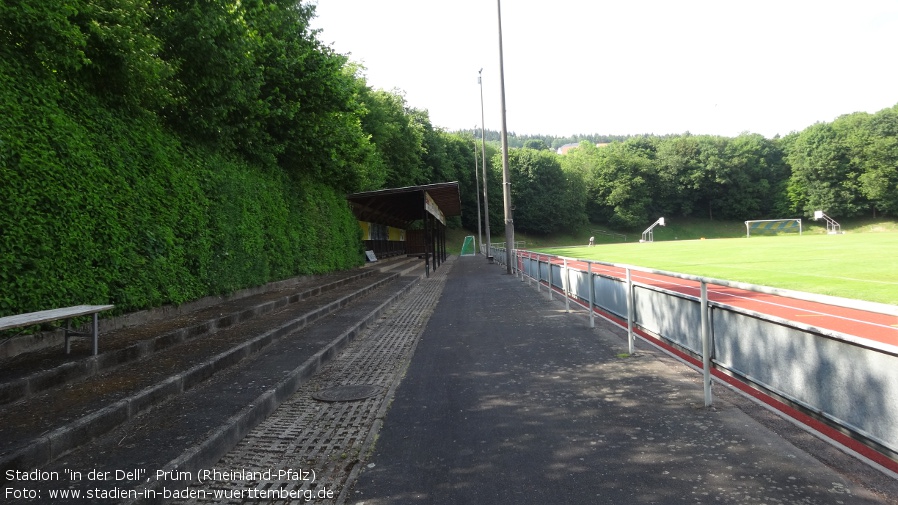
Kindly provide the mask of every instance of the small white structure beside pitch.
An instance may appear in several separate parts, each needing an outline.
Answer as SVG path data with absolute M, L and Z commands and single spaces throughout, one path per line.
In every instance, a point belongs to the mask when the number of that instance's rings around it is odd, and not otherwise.
M 661 226 L 665 226 L 665 217 L 661 217 L 644 231 L 640 240 L 640 243 L 649 242 L 653 242 L 653 230 L 656 226 L 660 225 Z
M 842 234 L 840 224 L 820 210 L 814 212 L 814 220 L 824 219 L 826 223 L 827 229 L 827 233 L 832 235 L 835 234 Z

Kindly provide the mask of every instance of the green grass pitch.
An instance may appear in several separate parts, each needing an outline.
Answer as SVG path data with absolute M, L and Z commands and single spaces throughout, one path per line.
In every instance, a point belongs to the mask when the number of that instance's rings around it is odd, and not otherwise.
M 898 305 L 898 233 L 860 233 L 839 235 L 799 235 L 704 240 L 658 241 L 651 243 L 630 243 L 545 249 L 546 253 L 563 256 L 619 263 L 761 285 L 863 300 Z

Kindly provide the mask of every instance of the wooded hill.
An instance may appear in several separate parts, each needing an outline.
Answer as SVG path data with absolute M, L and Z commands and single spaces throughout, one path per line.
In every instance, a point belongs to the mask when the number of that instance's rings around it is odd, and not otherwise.
M 288 0 L 248 0 L 237 2 L 149 0 L 7 0 L 0 4 L 0 305 L 1 315 L 86 303 L 114 303 L 118 312 L 176 303 L 289 277 L 354 267 L 362 262 L 360 231 L 343 197 L 350 192 L 458 180 L 464 214 L 456 224 L 476 230 L 475 164 L 480 162 L 479 131 L 448 133 L 431 124 L 427 111 L 409 107 L 401 93 L 371 89 L 364 79 L 363 70 L 321 43 L 308 26 L 315 7 Z M 587 218 L 617 228 L 640 228 L 660 215 L 747 219 L 808 215 L 818 208 L 837 218 L 876 213 L 897 215 L 898 203 L 898 106 L 873 114 L 852 114 L 775 140 L 747 134 L 734 138 L 689 135 L 624 137 L 595 136 L 564 157 L 549 149 L 574 140 L 527 135 L 509 154 L 516 229 L 542 233 L 574 227 Z M 502 230 L 501 157 L 493 143 L 486 146 L 492 232 Z
M 559 157 L 552 148 L 571 139 L 546 136 L 515 137 L 524 148 L 509 152 L 516 229 L 540 233 L 569 229 L 586 215 L 591 222 L 622 230 L 640 230 L 659 217 L 700 217 L 729 220 L 798 217 L 811 217 L 816 209 L 838 218 L 865 216 L 898 216 L 898 105 L 873 113 L 846 114 L 829 123 L 819 123 L 781 138 L 768 139 L 758 134 L 745 133 L 734 138 L 704 135 L 629 136 L 619 140 L 607 135 L 584 138 L 579 147 Z M 501 202 L 501 188 L 490 187 L 490 202 Z M 493 231 L 502 229 L 501 218 L 490 223 Z M 597 148 L 596 140 L 611 143 Z

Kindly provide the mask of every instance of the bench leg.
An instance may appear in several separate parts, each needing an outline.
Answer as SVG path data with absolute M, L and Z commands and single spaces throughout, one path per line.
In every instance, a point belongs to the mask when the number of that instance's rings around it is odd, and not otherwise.
M 92 353 L 94 356 L 98 355 L 98 314 L 94 312 L 92 322 L 92 328 L 91 333 L 89 336 L 92 337 Z M 71 330 L 71 319 L 66 319 L 65 332 L 65 350 L 66 354 L 70 354 L 70 341 L 72 336 L 88 336 L 82 332 L 75 332 Z
M 71 328 L 70 319 L 66 319 L 65 332 L 65 350 L 66 354 L 70 354 L 70 346 Z
M 94 356 L 98 355 L 98 314 L 94 312 L 93 317 L 93 321 L 92 336 L 93 342 L 92 351 Z

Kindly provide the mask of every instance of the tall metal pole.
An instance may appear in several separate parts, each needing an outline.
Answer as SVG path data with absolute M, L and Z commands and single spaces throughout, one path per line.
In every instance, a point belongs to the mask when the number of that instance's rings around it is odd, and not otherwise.
M 508 159 L 508 151 L 504 75 L 504 67 L 502 41 L 501 14 L 501 7 L 500 0 L 497 0 L 498 16 L 500 71 L 500 85 L 502 128 L 501 137 L 502 145 L 503 167 L 503 182 L 505 225 L 506 247 L 506 265 L 507 273 L 511 274 L 513 269 L 512 260 L 512 251 L 514 248 L 514 231 L 511 200 L 511 186 L 509 174 Z
M 478 240 L 477 247 L 482 247 L 481 221 L 481 216 L 480 199 L 479 192 L 480 184 L 479 186 L 478 163 L 477 158 L 476 139 L 474 145 L 475 176 L 475 195 L 477 202 L 477 217 L 478 221 L 477 225 L 478 231 Z M 476 256 L 476 249 L 475 254 Z
M 482 165 L 484 183 L 483 188 L 484 220 L 486 243 L 485 255 L 488 260 L 492 261 L 491 246 L 491 238 L 489 217 L 488 204 L 488 184 L 485 154 L 485 130 L 482 77 L 482 69 L 479 70 L 478 83 L 480 85 L 481 105 L 481 143 Z

